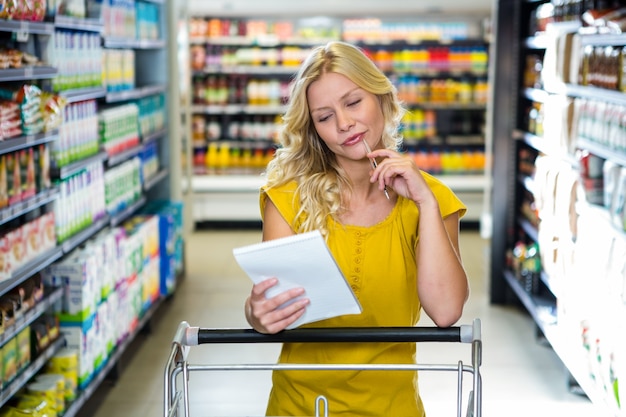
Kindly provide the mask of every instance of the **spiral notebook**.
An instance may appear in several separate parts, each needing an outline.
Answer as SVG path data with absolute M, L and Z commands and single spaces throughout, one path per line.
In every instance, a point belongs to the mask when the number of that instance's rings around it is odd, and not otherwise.
M 306 290 L 303 296 L 309 298 L 310 302 L 304 314 L 288 328 L 294 328 L 304 324 L 348 314 L 360 314 L 363 310 L 338 266 L 319 231 L 313 231 L 233 249 L 233 255 L 240 266 L 255 284 L 275 276 L 279 283 L 265 292 L 268 298 L 292 288 L 302 287 Z

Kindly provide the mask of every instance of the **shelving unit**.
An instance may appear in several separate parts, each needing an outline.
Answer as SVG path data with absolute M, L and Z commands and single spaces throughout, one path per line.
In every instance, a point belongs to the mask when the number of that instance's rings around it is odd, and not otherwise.
M 316 27 L 303 36 L 296 30 L 288 37 L 268 32 L 255 36 L 236 34 L 241 27 L 252 21 L 269 25 L 288 22 L 299 28 L 306 27 L 305 18 L 294 17 L 284 21 L 274 19 L 234 16 L 195 16 L 191 10 L 188 20 L 205 19 L 209 25 L 222 19 L 230 23 L 231 36 L 199 36 L 192 33 L 188 41 L 189 59 L 179 65 L 188 68 L 190 97 L 186 98 L 190 103 L 186 109 L 188 139 L 185 151 L 190 157 L 182 157 L 189 165 L 183 186 L 192 196 L 194 222 L 231 221 L 260 221 L 258 206 L 258 190 L 262 182 L 260 176 L 276 145 L 274 134 L 278 117 L 284 112 L 288 84 L 297 70 L 301 59 L 315 46 L 334 40 L 348 40 L 367 50 L 375 58 L 377 52 L 384 50 L 391 56 L 426 54 L 443 50 L 442 63 L 447 63 L 448 53 L 458 53 L 459 58 L 452 67 L 436 67 L 434 62 L 421 63 L 429 68 L 389 68 L 383 69 L 402 92 L 418 81 L 434 84 L 452 80 L 469 88 L 469 82 L 487 82 L 487 61 L 479 69 L 459 66 L 469 62 L 471 48 L 480 48 L 486 55 L 489 44 L 472 28 L 470 38 L 435 40 L 365 40 L 343 37 L 341 19 L 327 18 L 322 29 Z M 426 112 L 437 115 L 436 134 L 428 137 L 405 137 L 405 152 L 426 155 L 434 161 L 439 161 L 438 153 L 480 155 L 483 159 L 482 166 L 472 172 L 439 172 L 426 167 L 447 182 L 469 207 L 465 221 L 479 222 L 484 212 L 484 193 L 488 185 L 484 170 L 486 102 L 422 99 L 408 103 L 410 114 Z M 219 159 L 229 154 L 235 155 L 235 164 Z M 258 153 L 262 155 L 259 163 L 251 162 Z
M 624 257 L 614 252 L 626 242 L 626 232 L 612 223 L 610 211 L 592 197 L 603 189 L 590 187 L 585 168 L 586 153 L 594 154 L 594 162 L 610 161 L 622 167 L 626 166 L 624 151 L 581 137 L 581 99 L 622 106 L 626 104 L 626 93 L 578 83 L 584 53 L 576 48 L 607 46 L 624 47 L 626 43 L 625 35 L 578 34 L 578 15 L 564 22 L 552 22 L 544 32 L 534 32 L 537 7 L 551 4 L 546 0 L 500 0 L 497 9 L 493 119 L 494 156 L 493 189 L 494 194 L 490 298 L 494 304 L 519 304 L 527 311 L 532 322 L 563 363 L 567 372 L 565 380 L 573 392 L 585 394 L 597 407 L 597 415 L 624 416 L 625 391 L 619 386 L 626 375 L 614 363 L 626 347 L 622 337 L 624 325 L 623 271 L 614 271 L 615 263 Z M 565 57 L 553 49 L 556 37 L 565 43 L 566 33 L 576 33 L 572 42 L 572 54 Z M 552 59 L 562 59 L 574 68 L 567 71 L 553 70 Z M 533 78 L 529 58 L 546 66 L 535 74 L 535 85 L 528 85 Z M 593 116 L 595 132 L 601 128 L 602 121 L 600 112 Z M 541 121 L 541 112 L 555 120 Z M 538 256 L 527 250 L 534 247 L 538 247 Z M 532 287 L 528 286 L 529 276 L 534 280 Z M 559 112 L 556 104 L 563 105 Z
M 105 228 L 119 226 L 153 200 L 169 199 L 180 200 L 179 189 L 171 186 L 170 172 L 177 171 L 169 155 L 170 127 L 166 124 L 143 134 L 139 145 L 120 153 L 110 155 L 103 151 L 61 167 L 52 164 L 49 175 L 56 180 L 63 180 L 83 171 L 92 164 L 103 164 L 105 170 L 112 168 L 143 152 L 146 146 L 156 145 L 158 150 L 158 169 L 149 177 L 143 179 L 141 196 L 113 214 L 107 214 L 72 236 L 15 269 L 10 278 L 0 282 L 0 296 L 7 293 L 48 266 L 70 254 Z M 122 48 L 135 50 L 137 54 L 136 69 L 137 88 L 131 90 L 117 91 L 107 91 L 106 87 L 75 88 L 58 92 L 68 104 L 77 103 L 88 100 L 98 100 L 98 107 L 108 107 L 155 95 L 168 93 L 170 46 L 168 42 L 169 11 L 171 6 L 167 0 L 136 0 L 155 4 L 159 9 L 160 39 L 154 40 L 123 39 L 102 37 L 103 48 Z M 90 18 L 81 19 L 56 15 L 53 22 L 0 21 L 0 32 L 14 33 L 18 39 L 28 39 L 33 36 L 43 37 L 36 47 L 44 49 L 49 39 L 53 38 L 57 29 L 103 34 L 103 20 Z M 103 366 L 64 413 L 65 417 L 75 416 L 98 388 L 138 334 L 147 324 L 164 301 L 162 297 L 153 302 L 142 314 L 136 327 L 111 354 Z M 24 387 L 65 344 L 64 338 L 60 337 L 36 358 L 11 381 L 0 389 L 0 409 Z M 60 195 L 60 188 L 53 187 L 0 210 L 0 226 L 37 210 L 52 210 Z M 0 347 L 45 313 L 58 304 L 63 295 L 62 288 L 47 288 L 43 300 L 16 320 L 15 324 L 5 328 L 0 337 Z M 49 88 L 51 81 L 58 73 L 57 68 L 44 65 L 34 67 L 0 70 L 0 83 L 9 83 L 21 81 L 42 80 L 45 90 Z M 0 155 L 31 148 L 44 144 L 52 144 L 59 140 L 60 134 L 58 130 L 13 138 L 0 142 Z M 164 104 L 164 117 L 168 113 L 167 108 L 170 104 L 168 98 Z
M 17 219 L 31 214 L 37 210 L 48 211 L 58 197 L 58 190 L 54 188 L 39 189 L 35 195 L 6 206 L 0 210 L 0 226 L 4 227 Z M 0 296 L 5 295 L 50 264 L 63 256 L 62 248 L 56 247 L 39 253 L 13 270 L 9 277 L 0 282 Z M 5 327 L 0 337 L 0 346 L 4 346 L 28 326 L 47 312 L 62 297 L 62 290 L 58 288 L 47 288 L 43 298 L 33 307 L 19 315 L 11 325 Z M 0 391 L 0 408 L 25 385 L 27 381 L 43 367 L 48 359 L 56 353 L 64 344 L 64 338 L 60 337 L 52 342 L 8 383 L 5 383 Z M 58 130 L 49 132 L 26 135 L 5 139 L 0 144 L 0 155 L 4 156 L 53 142 L 58 139 Z M 0 83 L 27 82 L 35 80 L 44 81 L 57 76 L 57 69 L 50 66 L 42 65 L 0 70 Z M 47 38 L 54 33 L 54 25 L 50 23 L 9 21 L 0 20 L 0 32 L 9 33 L 19 33 L 18 41 L 26 42 L 30 36 L 37 37 Z

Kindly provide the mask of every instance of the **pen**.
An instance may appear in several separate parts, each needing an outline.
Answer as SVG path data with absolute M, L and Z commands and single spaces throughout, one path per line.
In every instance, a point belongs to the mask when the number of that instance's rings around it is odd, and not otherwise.
M 364 145 L 367 152 L 367 153 L 371 153 L 372 152 L 371 149 L 365 140 L 361 140 Z M 377 163 L 375 159 L 374 158 L 370 158 L 371 163 L 373 168 L 376 169 L 377 165 Z M 386 185 L 385 185 L 383 190 L 387 199 L 389 200 L 390 198 L 387 189 Z

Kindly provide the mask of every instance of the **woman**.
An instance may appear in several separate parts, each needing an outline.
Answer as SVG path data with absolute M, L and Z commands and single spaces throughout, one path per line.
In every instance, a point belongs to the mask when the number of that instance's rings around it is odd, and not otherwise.
M 281 146 L 267 168 L 267 184 L 262 188 L 260 197 L 264 241 L 317 229 L 322 232 L 332 253 L 363 308 L 362 314 L 342 316 L 307 325 L 313 327 L 412 326 L 417 325 L 422 307 L 437 326 L 446 327 L 458 322 L 469 293 L 468 283 L 459 252 L 459 220 L 466 208 L 447 186 L 419 169 L 412 158 L 397 151 L 401 141 L 397 128 L 404 112 L 392 83 L 357 47 L 341 42 L 332 42 L 315 49 L 304 62 L 295 78 L 281 136 Z M 405 371 L 279 371 L 273 373 L 273 386 L 267 410 L 267 415 L 313 415 L 315 399 L 320 393 L 327 397 L 332 415 L 384 416 L 424 416 L 423 406 L 418 394 L 416 373 Z M 416 345 L 408 343 L 312 344 L 291 343 L 283 346 L 279 361 L 297 363 L 415 363 Z M 281 308 L 284 303 L 303 294 L 303 289 L 292 289 L 269 299 L 263 294 L 278 281 L 271 278 L 254 286 L 246 301 L 245 314 L 251 326 L 261 333 L 277 333 L 302 316 L 309 301 L 305 298 Z

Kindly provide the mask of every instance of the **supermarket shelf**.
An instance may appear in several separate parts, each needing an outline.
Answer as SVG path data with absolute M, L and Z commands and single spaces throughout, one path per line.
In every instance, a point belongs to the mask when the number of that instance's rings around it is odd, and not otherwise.
M 604 34 L 594 34 L 591 36 L 581 36 L 581 46 L 587 46 L 589 45 L 594 46 L 621 46 L 626 45 L 626 34 L 611 34 L 608 33 Z
M 59 168 L 51 168 L 51 176 L 56 179 L 65 179 L 83 170 L 88 166 L 95 163 L 101 162 L 107 159 L 107 153 L 102 151 L 94 155 L 81 160 L 75 162 L 63 167 Z
M 37 256 L 28 262 L 16 269 L 10 278 L 4 281 L 0 282 L 0 294 L 4 294 L 18 285 L 25 281 L 30 277 L 62 257 L 63 252 L 61 247 L 55 247 Z
M 426 47 L 431 46 L 447 46 L 451 45 L 458 46 L 466 46 L 487 45 L 490 43 L 485 38 L 475 37 L 469 37 L 471 38 L 457 39 L 446 38 L 438 39 L 423 39 L 415 38 L 411 39 L 409 38 L 400 40 L 398 39 L 386 39 L 384 38 L 371 40 L 367 39 L 359 40 L 352 40 L 350 41 L 359 45 L 374 46 L 381 45 L 394 47 L 417 46 L 422 46 Z
M 544 336 L 569 372 L 576 381 L 585 394 L 597 409 L 597 416 L 615 416 L 619 415 L 618 411 L 610 407 L 606 401 L 606 394 L 598 388 L 590 378 L 587 365 L 588 361 L 587 352 L 582 348 L 582 342 L 578 348 L 571 346 L 580 340 L 580 336 L 575 340 L 568 343 L 567 338 L 559 328 L 558 326 L 546 326 L 543 331 Z
M 518 180 L 520 184 L 522 184 L 527 191 L 533 194 L 535 194 L 536 190 L 536 186 L 535 181 L 532 177 L 525 175 L 522 174 L 518 176 Z
M 521 219 L 521 217 L 518 221 L 518 222 L 520 226 L 528 236 L 530 238 L 535 242 L 539 241 L 538 240 L 538 229 L 526 219 Z
M 59 138 L 58 131 L 55 129 L 54 131 L 32 135 L 21 136 L 13 138 L 6 139 L 0 142 L 0 154 L 4 154 L 17 151 L 26 148 L 53 141 Z
M 528 311 L 539 328 L 554 351 L 594 405 L 599 406 L 598 415 L 617 415 L 609 411 L 604 396 L 594 385 L 589 376 L 588 370 L 586 366 L 587 360 L 581 344 L 580 349 L 572 348 L 572 344 L 566 340 L 567 338 L 560 329 L 552 312 L 554 304 L 547 300 L 537 297 L 532 296 L 525 292 L 510 271 L 505 271 L 504 278 L 514 292 Z
M 467 69 L 445 68 L 441 69 L 437 68 L 409 69 L 402 70 L 402 69 L 390 71 L 384 71 L 388 74 L 410 75 L 427 78 L 440 78 L 444 77 L 457 78 L 481 78 L 487 76 L 487 67 L 483 69 Z
M 201 176 L 193 176 L 191 181 L 192 189 L 195 192 L 203 193 L 204 192 L 253 192 L 258 193 L 259 189 L 266 182 L 262 176 L 242 175 L 203 175 Z
M 14 204 L 1 210 L 0 211 L 0 225 L 8 222 L 18 217 L 56 200 L 58 197 L 59 193 L 58 189 L 51 189 L 42 192 L 32 197 L 20 202 Z
M 187 190 L 190 183 L 193 196 L 193 217 L 195 221 L 259 221 L 260 217 L 258 205 L 259 190 L 266 180 L 260 175 L 196 175 L 191 177 L 191 181 L 183 180 L 182 188 Z M 486 178 L 481 175 L 442 175 L 437 177 L 454 190 L 469 208 L 462 221 L 478 221 L 482 212 L 482 195 L 486 186 Z
M 548 99 L 551 94 L 545 90 L 533 88 L 527 88 L 523 90 L 523 92 L 524 96 L 528 99 L 539 103 L 545 103 Z
M 593 86 L 585 86 L 570 84 L 564 86 L 564 93 L 569 96 L 585 98 L 593 100 L 600 100 L 622 105 L 626 105 L 626 94 L 620 91 L 614 90 L 610 90 Z
M 511 271 L 507 270 L 503 272 L 505 280 L 518 298 L 520 300 L 542 332 L 544 332 L 549 325 L 554 324 L 556 318 L 554 315 L 555 302 L 556 301 L 530 294 L 524 290 Z
M 450 135 L 436 136 L 418 139 L 412 138 L 405 138 L 403 141 L 403 148 L 409 149 L 414 148 L 423 149 L 436 148 L 443 145 L 444 146 L 459 147 L 465 148 L 469 146 L 478 146 L 485 147 L 485 136 L 478 134 L 469 134 L 465 135 L 449 134 Z
M 143 188 L 145 192 L 151 189 L 157 185 L 160 181 L 164 180 L 168 176 L 169 172 L 167 169 L 161 169 L 160 171 L 148 178 L 144 180 Z
M 167 128 L 163 128 L 156 131 L 150 133 L 142 137 L 142 142 L 144 145 L 151 142 L 155 141 L 163 137 L 167 134 L 168 130 Z
M 14 33 L 19 43 L 43 38 L 32 35 L 43 35 L 54 36 L 55 29 L 88 32 L 101 39 L 104 46 L 112 48 L 131 48 L 144 51 L 136 66 L 138 73 L 143 73 L 144 66 L 162 81 L 162 75 L 167 73 L 167 54 L 160 53 L 168 48 L 169 40 L 106 39 L 102 36 L 104 27 L 101 19 L 79 19 L 70 17 L 56 16 L 52 22 L 39 22 L 0 20 L 0 31 Z M 114 216 L 106 216 L 65 241 L 57 243 L 56 247 L 45 252 L 20 267 L 6 280 L 0 282 L 0 295 L 11 290 L 35 274 L 74 250 L 107 226 L 120 224 L 146 203 L 146 197 L 142 198 Z M 98 108 L 105 103 L 117 103 L 167 92 L 167 80 L 158 85 L 143 86 L 129 91 L 109 92 L 103 87 L 79 88 L 58 92 L 69 104 L 89 100 L 99 100 Z M 66 344 L 62 336 L 54 342 L 11 382 L 0 387 L 0 408 L 25 386 L 45 365 L 48 360 Z M 58 303 L 64 294 L 62 288 L 46 289 L 45 298 L 0 334 L 0 346 Z M 60 191 L 56 188 L 0 210 L 0 225 L 59 199 Z M 0 82 L 23 81 L 54 78 L 58 73 L 56 68 L 45 66 L 33 66 L 21 68 L 0 70 Z M 64 167 L 51 167 L 50 172 L 54 179 L 65 179 L 84 170 L 90 164 L 104 164 L 108 159 L 109 165 L 115 164 L 117 156 L 109 158 L 103 151 Z M 0 155 L 56 140 L 60 134 L 56 131 L 50 133 L 31 135 L 0 141 Z M 166 0 L 143 0 L 159 5 L 159 19 L 162 23 L 167 21 Z M 109 369 L 128 347 L 129 341 L 125 341 L 116 348 Z M 150 134 L 148 141 L 166 140 L 165 130 Z M 75 402 L 63 415 L 74 416 L 82 405 Z M 143 326 L 158 306 L 152 306 L 140 320 Z M 93 388 L 80 394 L 82 403 L 88 400 L 93 393 Z M 169 30 L 165 24 L 160 27 L 166 34 Z M 47 37 L 41 47 L 47 49 Z M 108 372 L 103 372 L 101 381 Z M 137 153 L 144 148 L 138 146 Z
M 520 138 L 527 144 L 533 148 L 543 153 L 548 155 L 555 156 L 563 152 L 559 152 L 555 145 L 546 139 L 542 137 L 530 133 L 524 132 L 518 132 L 516 137 Z
M 61 244 L 64 253 L 67 254 L 82 244 L 101 230 L 108 226 L 115 227 L 121 224 L 136 212 L 141 207 L 147 202 L 146 198 L 142 196 L 140 199 L 130 205 L 120 212 L 113 215 L 106 215 L 89 226 L 69 238 Z
M 61 243 L 61 246 L 65 254 L 69 253 L 88 239 L 94 235 L 110 223 L 110 216 L 104 216 L 104 217 L 96 221 L 92 224 L 69 238 Z
M 526 132 L 515 130 L 513 133 L 513 139 L 521 140 L 536 150 L 547 155 L 557 157 L 574 165 L 578 163 L 577 162 L 574 157 L 566 151 L 566 149 L 560 146 L 556 142 L 551 140 L 548 138 L 539 136 Z
M 32 308 L 16 319 L 14 324 L 5 327 L 3 332 L 0 336 L 0 346 L 3 345 L 14 337 L 27 326 L 32 323 L 59 300 L 60 300 L 63 294 L 63 290 L 60 286 L 55 288 L 47 288 L 46 291 L 47 295 Z
M 104 38 L 104 47 L 109 48 L 139 49 L 160 49 L 165 48 L 167 44 L 165 40 L 158 39 L 154 40 L 144 39 L 138 39 L 116 38 L 108 37 L 110 38 Z
M 444 140 L 446 145 L 458 146 L 479 145 L 483 147 L 485 146 L 485 136 L 481 134 L 477 134 L 473 135 L 472 134 L 464 135 L 459 135 L 449 134 L 451 135 L 446 135 Z
M 487 184 L 486 176 L 482 175 L 438 175 L 437 178 L 444 182 L 447 185 L 454 191 L 457 192 L 478 191 L 483 192 Z
M 611 149 L 610 147 L 588 140 L 579 137 L 577 140 L 578 145 L 583 148 L 589 150 L 593 154 L 602 158 L 610 160 L 617 163 L 622 166 L 626 166 L 626 154 L 622 151 Z
M 261 75 L 286 75 L 293 76 L 298 71 L 299 67 L 295 66 L 281 66 L 277 65 L 273 66 L 249 65 L 239 65 L 235 66 L 209 66 L 200 71 L 194 71 L 194 75 L 225 74 Z
M 0 69 L 0 82 L 19 81 L 25 81 L 39 79 L 47 79 L 54 78 L 57 74 L 58 70 L 54 67 L 46 66 L 28 66 L 26 67 L 18 68 Z
M 233 104 L 228 104 L 226 105 L 194 105 L 190 108 L 192 113 L 201 114 L 257 114 L 263 114 L 268 115 L 277 114 L 281 114 L 285 112 L 287 106 L 275 105 L 255 105 Z
M 25 33 L 34 34 L 51 35 L 54 33 L 55 27 L 53 23 L 47 22 L 35 22 L 20 20 L 6 20 L 0 19 L 0 31 L 5 32 Z
M 559 286 L 556 280 L 550 278 L 548 274 L 546 274 L 542 269 L 540 276 L 541 281 L 545 284 L 548 290 L 553 294 L 555 298 L 559 298 Z
M 61 97 L 64 97 L 68 103 L 73 103 L 93 99 L 97 99 L 102 98 L 106 96 L 106 89 L 103 87 L 91 87 L 87 88 L 66 90 L 59 93 Z
M 19 392 L 28 381 L 41 370 L 48 360 L 62 348 L 65 344 L 65 340 L 63 337 L 59 337 L 46 348 L 38 357 L 34 359 L 28 367 L 23 371 L 12 381 L 9 384 L 5 385 L 0 393 L 0 407 L 1 407 L 10 400 L 12 396 Z
M 287 41 L 279 39 L 277 36 L 269 34 L 264 36 L 259 36 L 254 38 L 243 36 L 211 37 L 195 37 L 190 39 L 190 44 L 204 44 L 209 43 L 213 45 L 230 46 L 269 46 L 267 47 L 283 45 L 306 46 L 315 46 L 336 40 L 333 38 L 291 38 Z
M 260 175 L 198 175 L 192 177 L 191 185 L 194 192 L 253 192 L 257 193 L 266 180 Z M 455 191 L 483 191 L 486 186 L 486 178 L 482 175 L 441 175 L 437 177 Z
M 144 149 L 144 145 L 140 143 L 140 144 L 115 154 L 109 155 L 107 159 L 107 166 L 112 167 L 118 165 L 139 154 Z
M 448 110 L 469 111 L 467 110 L 486 111 L 486 104 L 478 103 L 432 103 L 408 103 L 408 107 L 414 108 L 418 108 L 428 110 L 436 110 L 440 111 L 444 110 Z
M 108 92 L 105 97 L 107 103 L 115 103 L 142 98 L 161 93 L 165 92 L 167 86 L 163 84 L 159 84 L 157 85 L 152 85 L 140 87 L 133 89 L 114 92 Z
M 150 134 L 143 138 L 142 142 L 135 146 L 131 148 L 125 150 L 116 154 L 109 155 L 107 159 L 107 166 L 110 167 L 117 165 L 141 153 L 145 148 L 148 143 L 153 142 L 164 136 L 167 132 L 166 128 L 157 131 Z
M 537 35 L 539 36 L 530 37 L 525 40 L 524 45 L 526 48 L 531 49 L 541 50 L 546 49 L 547 46 L 549 42 L 549 40 L 548 36 L 544 35 Z
M 90 18 L 77 18 L 68 16 L 56 15 L 55 18 L 54 27 L 62 29 L 68 29 L 92 32 L 102 33 L 104 26 L 100 19 Z
M 110 219 L 110 223 L 112 227 L 116 227 L 125 221 L 144 205 L 147 201 L 146 196 L 141 196 L 138 200 L 130 204 L 125 208 L 118 213 L 112 215 Z
M 64 414 L 64 417 L 73 417 L 77 415 L 80 410 L 93 395 L 119 360 L 124 352 L 125 352 L 136 337 L 154 315 L 163 302 L 163 298 L 159 298 L 149 307 L 140 319 L 136 329 L 123 341 L 116 348 L 108 359 L 106 363 L 98 372 L 93 379 L 83 391 L 79 392 L 76 400 L 69 405 Z

